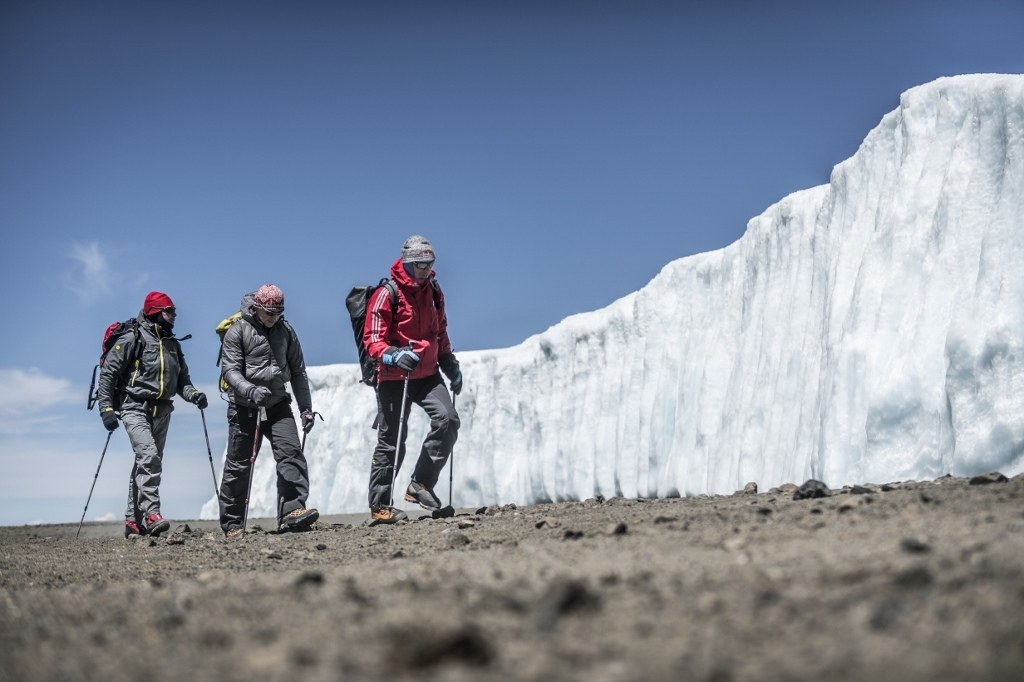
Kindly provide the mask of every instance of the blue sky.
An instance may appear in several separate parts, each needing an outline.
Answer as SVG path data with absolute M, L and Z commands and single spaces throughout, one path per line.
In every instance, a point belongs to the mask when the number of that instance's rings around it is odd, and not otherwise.
M 831 167 L 849 157 L 904 90 L 945 75 L 1024 71 L 1024 5 L 1016 1 L 827 3 L 823 2 L 295 2 L 15 2 L 0 3 L 0 276 L 8 320 L 0 366 L 0 524 L 79 521 L 106 437 L 97 414 L 84 410 L 89 378 L 106 324 L 136 314 L 147 291 L 164 290 L 178 304 L 177 332 L 194 334 L 184 347 L 196 384 L 215 395 L 216 323 L 235 309 L 242 294 L 268 281 L 282 286 L 309 365 L 355 361 L 343 297 L 351 286 L 383 277 L 406 235 L 421 233 L 433 241 L 448 302 L 451 336 L 457 351 L 512 346 L 571 314 L 596 309 L 645 285 L 669 260 L 725 246 L 742 235 L 746 222 L 789 193 L 828 182 Z M 201 422 L 194 406 L 178 405 L 164 459 L 163 510 L 169 518 L 193 518 L 214 489 Z M 121 516 L 132 458 L 122 428 L 112 437 L 86 518 Z M 218 472 L 226 432 L 223 403 L 214 396 L 206 419 Z

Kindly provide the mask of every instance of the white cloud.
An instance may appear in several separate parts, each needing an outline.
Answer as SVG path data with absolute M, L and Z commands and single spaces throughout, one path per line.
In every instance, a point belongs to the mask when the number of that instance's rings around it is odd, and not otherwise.
M 70 380 L 49 376 L 33 368 L 28 370 L 14 369 L 0 369 L 0 430 L 9 418 L 17 417 L 22 418 L 45 417 L 43 411 L 56 405 L 70 404 L 76 400 L 72 384 Z
M 67 284 L 69 288 L 84 300 L 91 300 L 100 295 L 107 293 L 111 290 L 111 272 L 106 255 L 101 250 L 99 245 L 94 241 L 87 244 L 76 244 L 72 245 L 70 254 L 76 265 L 75 270 L 69 275 Z

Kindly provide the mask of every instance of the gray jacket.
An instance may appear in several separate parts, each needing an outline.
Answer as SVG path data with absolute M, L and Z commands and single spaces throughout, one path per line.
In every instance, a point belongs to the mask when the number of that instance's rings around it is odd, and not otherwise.
M 137 318 L 137 333 L 128 332 L 107 354 L 100 375 L 98 385 L 98 404 L 101 411 L 119 410 L 124 395 L 128 395 L 137 402 L 146 403 L 162 402 L 169 405 L 175 394 L 189 401 L 198 393 L 192 383 L 179 340 L 172 335 L 164 333 L 159 325 L 146 319 L 141 312 Z
M 290 399 L 285 385 L 290 382 L 300 413 L 312 409 L 310 390 L 301 347 L 294 329 L 282 317 L 270 330 L 263 326 L 252 311 L 251 306 L 243 306 L 242 317 L 231 326 L 224 335 L 222 351 L 222 373 L 231 390 L 229 400 L 240 406 L 255 407 L 251 399 L 256 386 L 263 386 L 271 389 L 271 397 L 267 403 L 268 407 Z

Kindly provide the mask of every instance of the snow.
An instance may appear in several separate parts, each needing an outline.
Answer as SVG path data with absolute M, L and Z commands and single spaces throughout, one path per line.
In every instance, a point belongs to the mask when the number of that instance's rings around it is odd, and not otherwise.
M 793 193 L 750 221 L 743 237 L 724 249 L 672 261 L 646 286 L 601 310 L 575 315 L 511 348 L 459 353 L 466 388 L 456 403 L 463 422 L 454 456 L 454 504 L 459 507 L 585 499 L 596 495 L 638 497 L 731 493 L 753 480 L 761 489 L 816 477 L 831 486 L 1000 471 L 1011 476 L 1024 469 L 1024 75 L 973 75 L 944 78 L 907 91 L 849 159 L 834 168 L 829 184 Z M 354 364 L 309 368 L 315 408 L 324 415 L 305 444 L 311 479 L 310 504 L 325 513 L 365 512 L 375 401 Z M 267 447 L 256 466 L 250 516 L 274 516 L 275 494 L 272 458 Z M 427 427 L 421 411 L 414 407 L 409 436 L 410 456 L 414 458 Z M 435 491 L 447 503 L 449 492 L 447 467 Z M 212 498 L 202 509 L 203 519 L 217 516 Z M 399 472 L 399 501 L 412 467 Z M 451 320 L 453 339 L 461 322 Z

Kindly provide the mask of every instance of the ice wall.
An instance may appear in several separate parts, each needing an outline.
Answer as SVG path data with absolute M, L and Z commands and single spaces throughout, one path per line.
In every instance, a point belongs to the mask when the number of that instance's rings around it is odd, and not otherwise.
M 464 423 L 454 455 L 454 504 L 467 506 L 622 495 L 629 497 L 732 492 L 751 480 L 764 487 L 816 477 L 834 486 L 1000 470 L 1008 474 L 1024 472 L 1024 129 L 1024 75 L 975 75 L 941 79 L 903 93 L 899 108 L 884 117 L 851 158 L 835 167 L 829 184 L 792 194 L 750 221 L 743 238 L 721 250 L 672 261 L 647 286 L 601 310 L 573 316 L 510 349 L 459 353 L 467 387 L 457 403 Z M 375 434 L 369 427 L 375 408 L 372 390 L 358 384 L 355 364 L 310 368 L 316 408 L 325 415 L 306 443 L 312 479 L 311 503 L 330 513 L 365 511 L 368 470 Z M 271 457 L 265 455 L 257 464 L 251 513 L 272 516 L 275 497 Z M 426 428 L 420 412 L 415 410 L 409 438 L 413 457 Z M 449 492 L 447 468 L 436 492 L 446 502 Z M 398 477 L 401 490 L 412 467 L 408 464 Z M 216 511 L 212 499 L 202 510 L 206 519 Z

